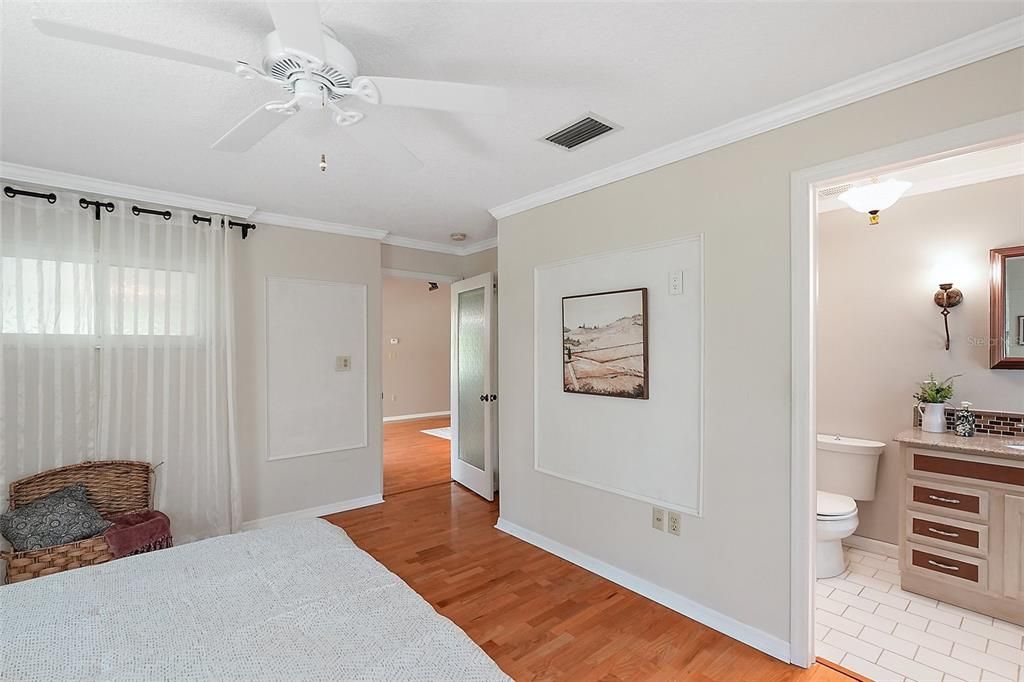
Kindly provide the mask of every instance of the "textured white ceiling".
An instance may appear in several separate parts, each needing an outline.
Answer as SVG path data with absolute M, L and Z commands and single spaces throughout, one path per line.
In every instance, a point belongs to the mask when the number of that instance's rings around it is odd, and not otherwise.
M 58 19 L 221 57 L 259 62 L 261 39 L 273 26 L 261 2 L 7 2 L 2 3 L 2 86 L 0 90 L 0 157 L 5 161 L 258 206 L 260 210 L 389 230 L 399 236 L 441 242 L 453 231 L 468 232 L 470 242 L 494 236 L 494 222 L 487 209 L 917 53 L 1023 13 L 1021 2 L 952 2 L 646 3 L 320 3 L 324 20 L 357 57 L 363 74 L 461 81 L 501 86 L 510 90 L 510 113 L 500 118 L 378 107 L 347 136 L 324 117 L 305 114 L 281 127 L 243 155 L 211 151 L 208 146 L 250 111 L 280 94 L 276 87 L 190 66 L 63 41 L 39 34 L 30 23 L 32 15 Z M 624 129 L 571 153 L 536 140 L 589 110 L 620 124 Z M 399 139 L 425 162 L 421 170 L 404 173 L 378 157 L 358 136 L 362 126 Z M 320 153 L 328 154 L 329 173 L 317 170 Z

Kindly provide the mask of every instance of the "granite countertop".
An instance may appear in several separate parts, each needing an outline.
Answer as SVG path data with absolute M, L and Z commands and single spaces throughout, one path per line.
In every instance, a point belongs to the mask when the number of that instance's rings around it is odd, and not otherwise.
M 912 428 L 903 431 L 896 435 L 894 440 L 903 444 L 923 446 L 952 450 L 974 454 L 994 456 L 1013 459 L 1024 460 L 1024 449 L 1018 449 L 1007 446 L 1011 444 L 1024 445 L 1024 437 L 989 435 L 979 434 L 972 437 L 964 437 L 958 436 L 952 431 L 941 433 L 926 432 L 919 428 Z

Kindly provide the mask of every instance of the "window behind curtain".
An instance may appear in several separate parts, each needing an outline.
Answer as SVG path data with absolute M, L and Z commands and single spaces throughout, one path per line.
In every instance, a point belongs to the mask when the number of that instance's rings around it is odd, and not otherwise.
M 109 266 L 99 271 L 106 275 L 104 283 L 96 283 L 97 270 L 92 263 L 3 256 L 0 266 L 2 273 L 2 334 L 47 334 L 95 336 L 100 328 L 113 335 L 150 335 L 191 336 L 196 334 L 197 302 L 196 273 L 167 269 Z M 97 316 L 106 316 L 106 324 L 96 325 Z

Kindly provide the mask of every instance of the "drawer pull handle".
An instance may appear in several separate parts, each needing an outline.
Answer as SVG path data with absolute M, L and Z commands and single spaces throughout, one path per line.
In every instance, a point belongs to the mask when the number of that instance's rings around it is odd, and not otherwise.
M 946 498 L 934 495 L 928 495 L 928 498 L 932 500 L 944 503 L 953 504 L 960 504 L 962 500 L 950 498 Z
M 934 528 L 929 527 L 928 531 L 939 535 L 954 538 L 959 538 L 959 533 L 945 531 Z
M 933 560 L 929 560 L 926 562 L 930 565 L 938 567 L 947 570 L 959 571 L 959 567 L 952 565 L 944 564 Z

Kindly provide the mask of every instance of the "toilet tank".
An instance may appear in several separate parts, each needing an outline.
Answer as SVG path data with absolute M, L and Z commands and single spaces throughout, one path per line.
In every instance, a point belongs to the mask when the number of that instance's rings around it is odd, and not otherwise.
M 849 496 L 856 500 L 874 500 L 875 491 L 879 458 L 885 448 L 885 444 L 881 442 L 834 435 L 818 434 L 817 439 L 816 464 L 818 490 Z

